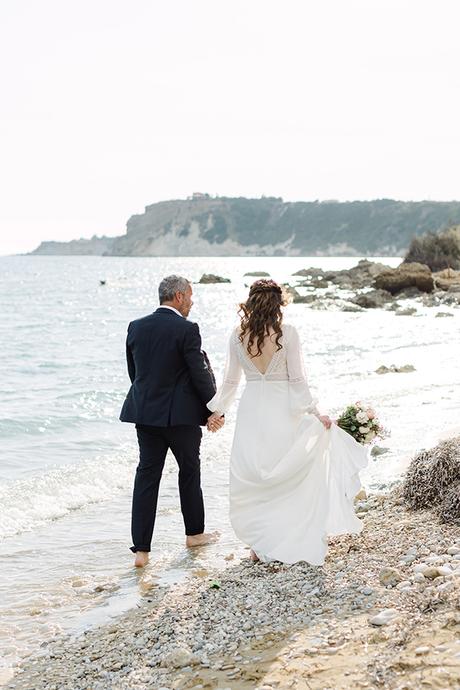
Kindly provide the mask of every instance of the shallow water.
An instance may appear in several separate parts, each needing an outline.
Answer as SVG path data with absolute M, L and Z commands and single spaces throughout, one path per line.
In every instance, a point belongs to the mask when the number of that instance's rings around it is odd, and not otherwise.
M 60 630 L 83 630 L 132 605 L 151 588 L 172 582 L 191 572 L 199 576 L 215 561 L 224 564 L 226 555 L 246 553 L 232 533 L 227 521 L 227 472 L 236 409 L 230 410 L 224 430 L 215 436 L 205 434 L 202 450 L 203 476 L 208 526 L 223 533 L 218 544 L 190 555 L 183 547 L 183 529 L 178 501 L 175 461 L 169 456 L 162 484 L 151 566 L 142 574 L 131 568 L 129 524 L 132 481 L 137 459 L 134 429 L 118 422 L 118 413 L 129 385 L 123 356 L 127 322 L 155 309 L 158 279 L 171 272 L 183 273 L 195 281 L 206 271 L 232 277 L 232 284 L 194 286 L 194 308 L 190 317 L 199 321 L 204 344 L 219 379 L 223 367 L 227 337 L 235 320 L 236 305 L 246 294 L 244 273 L 249 270 L 268 270 L 276 280 L 287 281 L 294 271 L 304 267 L 347 268 L 357 263 L 357 258 L 188 258 L 0 257 L 0 338 L 2 353 L 0 412 L 1 461 L 0 466 L 0 646 L 4 651 L 4 669 Z M 285 317 L 300 329 L 310 383 L 324 412 L 338 413 L 346 404 L 359 398 L 372 401 L 392 435 L 383 444 L 391 451 L 370 464 L 363 477 L 364 484 L 376 486 L 398 477 L 413 452 L 427 443 L 427 436 L 457 424 L 460 363 L 456 350 L 460 332 L 459 311 L 451 319 L 435 319 L 436 309 L 419 308 L 420 316 L 400 317 L 379 310 L 356 313 L 314 311 L 301 304 L 288 306 Z M 415 373 L 378 376 L 373 372 L 380 364 L 414 364 Z M 385 263 L 397 265 L 400 259 L 384 259 Z

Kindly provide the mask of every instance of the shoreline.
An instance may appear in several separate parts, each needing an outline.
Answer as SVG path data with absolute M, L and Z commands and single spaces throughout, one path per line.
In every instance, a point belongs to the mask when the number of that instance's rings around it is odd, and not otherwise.
M 460 526 L 440 524 L 432 511 L 406 512 L 397 487 L 387 494 L 374 494 L 356 503 L 357 513 L 365 520 L 362 534 L 333 538 L 324 567 L 313 567 L 301 562 L 291 567 L 276 563 L 254 565 L 229 553 L 225 569 L 195 571 L 190 578 L 176 586 L 152 588 L 136 609 L 129 611 L 107 624 L 89 630 L 77 637 L 59 636 L 43 647 L 43 652 L 24 660 L 17 673 L 4 687 L 16 690 L 67 690 L 148 689 L 154 690 L 281 688 L 318 689 L 393 688 L 460 688 Z M 383 625 L 373 618 L 385 609 Z

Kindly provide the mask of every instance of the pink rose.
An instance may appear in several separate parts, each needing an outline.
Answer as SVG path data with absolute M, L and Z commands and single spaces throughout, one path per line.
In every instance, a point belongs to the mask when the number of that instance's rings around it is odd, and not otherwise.
M 368 419 L 373 420 L 375 416 L 375 412 L 373 409 L 369 408 L 366 412 Z

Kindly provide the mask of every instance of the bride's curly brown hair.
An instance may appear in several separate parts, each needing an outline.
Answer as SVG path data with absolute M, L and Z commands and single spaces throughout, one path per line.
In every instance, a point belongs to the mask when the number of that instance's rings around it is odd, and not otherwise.
M 275 281 L 267 279 L 262 279 L 254 282 L 251 286 L 246 302 L 240 304 L 238 312 L 241 318 L 239 339 L 242 343 L 245 337 L 249 332 L 249 337 L 247 345 L 247 351 L 251 357 L 261 356 L 264 340 L 273 330 L 276 335 L 277 352 L 281 349 L 280 339 L 282 335 L 281 325 L 282 321 L 282 307 L 288 303 L 287 295 Z M 255 356 L 251 351 L 254 342 L 256 342 L 257 350 Z

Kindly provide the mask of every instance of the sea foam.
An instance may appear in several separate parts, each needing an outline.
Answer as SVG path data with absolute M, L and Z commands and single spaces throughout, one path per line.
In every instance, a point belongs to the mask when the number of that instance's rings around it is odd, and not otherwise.
M 126 456 L 97 458 L 75 464 L 52 468 L 48 471 L 24 480 L 18 480 L 0 488 L 0 538 L 5 538 L 25 532 L 30 532 L 50 521 L 62 518 L 70 512 L 83 508 L 88 505 L 110 499 L 115 495 L 131 488 L 133 473 L 133 458 Z

